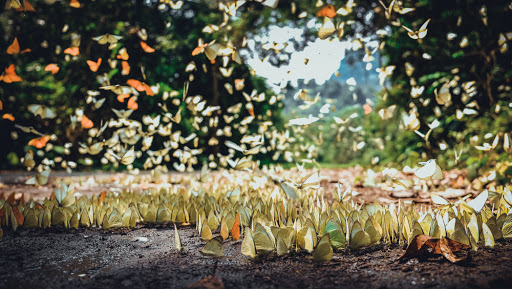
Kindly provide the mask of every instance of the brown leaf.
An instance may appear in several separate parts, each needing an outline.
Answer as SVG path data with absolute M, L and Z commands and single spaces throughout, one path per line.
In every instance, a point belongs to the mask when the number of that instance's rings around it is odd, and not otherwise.
M 423 246 L 428 240 L 433 239 L 429 236 L 425 235 L 418 235 L 413 238 L 413 239 L 407 248 L 405 254 L 398 259 L 408 259 L 416 257 L 421 255 L 421 250 Z
M 441 253 L 446 259 L 453 263 L 456 263 L 464 260 L 468 257 L 467 253 L 466 255 L 461 257 L 457 257 L 450 248 L 448 241 L 445 239 L 441 239 L 440 245 Z M 457 242 L 452 240 L 450 241 L 454 242 L 459 243 Z
M 218 276 L 214 275 L 210 275 L 203 279 L 198 282 L 191 285 L 187 288 L 202 289 L 224 289 L 224 285 L 222 281 Z
M 448 245 L 453 252 L 461 251 L 462 250 L 469 249 L 470 247 L 470 246 L 456 241 L 452 240 L 449 238 L 444 238 L 447 242 Z
M 419 257 L 427 258 L 433 255 L 442 255 L 448 260 L 453 263 L 459 262 L 467 259 L 469 255 L 467 254 L 461 257 L 456 256 L 453 252 L 469 249 L 469 246 L 447 238 L 435 239 L 429 236 L 425 235 L 416 235 L 413 239 L 407 248 L 403 256 L 400 257 L 399 260 L 409 259 Z

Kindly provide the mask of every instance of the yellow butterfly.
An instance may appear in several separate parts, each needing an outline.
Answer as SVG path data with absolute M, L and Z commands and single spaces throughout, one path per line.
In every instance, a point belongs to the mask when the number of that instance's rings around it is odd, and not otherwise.
M 407 27 L 402 25 L 403 28 L 407 30 L 409 37 L 416 40 L 424 38 L 427 34 L 428 30 L 427 27 L 431 19 L 427 19 L 429 20 L 425 21 L 418 31 L 414 31 Z
M 267 254 L 273 251 L 275 247 L 275 242 L 274 238 L 260 223 L 256 223 L 255 230 L 253 238 L 255 247 L 258 254 Z
M 99 43 L 99 44 L 104 45 L 108 43 L 110 44 L 114 44 L 118 43 L 119 40 L 122 39 L 122 36 L 113 35 L 109 34 L 104 34 L 106 35 L 102 35 L 95 37 L 91 38 Z
M 133 147 L 127 151 L 120 157 L 113 153 L 112 154 L 115 158 L 119 160 L 122 164 L 127 165 L 129 165 L 133 163 L 135 159 L 135 152 Z
M 330 261 L 333 257 L 333 251 L 330 242 L 330 233 L 326 233 L 320 240 L 315 248 L 312 255 L 313 261 L 317 262 L 321 262 Z
M 182 242 L 177 229 L 176 224 L 174 224 L 175 234 L 175 243 L 176 249 L 180 252 L 184 251 L 183 250 Z
M 205 245 L 200 251 L 200 253 L 206 256 L 213 257 L 222 257 L 223 255 L 223 240 L 221 236 L 218 236 L 208 241 Z
M 319 28 L 318 33 L 319 38 L 322 40 L 326 39 L 335 34 L 340 38 L 343 36 L 344 32 L 344 22 L 340 22 L 337 26 L 332 19 L 328 17 L 324 17 L 324 21 L 322 26 Z
M 40 115 L 39 116 L 44 119 L 47 118 L 51 119 L 54 118 L 55 118 L 56 114 L 48 107 L 43 105 L 37 104 L 30 104 L 32 105 L 28 105 L 28 110 L 34 114 L 36 116 Z
M 443 175 L 442 171 L 440 167 L 437 163 L 435 159 L 428 160 L 430 161 L 419 163 L 425 165 L 421 168 L 416 170 L 414 173 L 418 178 L 425 179 L 443 179 Z
M 48 181 L 51 170 L 45 170 L 33 177 L 29 179 L 25 182 L 25 184 L 29 184 L 42 186 L 46 184 Z

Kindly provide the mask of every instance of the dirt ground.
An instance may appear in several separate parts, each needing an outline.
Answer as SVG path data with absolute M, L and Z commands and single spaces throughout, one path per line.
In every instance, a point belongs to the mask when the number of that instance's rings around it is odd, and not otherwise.
M 497 241 L 494 249 L 480 249 L 472 254 L 470 259 L 461 264 L 452 264 L 442 258 L 423 260 L 412 259 L 406 262 L 396 261 L 404 252 L 405 248 L 397 245 L 380 245 L 358 250 L 348 250 L 336 253 L 332 261 L 321 264 L 313 263 L 308 255 L 292 254 L 286 257 L 270 256 L 252 262 L 240 252 L 241 240 L 237 242 L 228 241 L 224 246 L 224 257 L 217 259 L 202 256 L 199 251 L 204 244 L 200 242 L 194 227 L 179 227 L 184 249 L 181 254 L 174 247 L 174 230 L 172 226 L 139 225 L 136 229 L 103 230 L 94 228 L 88 229 L 66 230 L 61 228 L 39 229 L 20 228 L 17 232 L 4 229 L 4 236 L 0 241 L 0 288 L 185 288 L 210 275 L 216 275 L 223 281 L 225 288 L 440 288 L 512 288 L 512 241 Z M 359 197 L 366 201 L 385 199 L 394 200 L 389 192 L 376 188 L 368 188 L 373 193 L 366 193 L 367 189 L 359 187 Z M 18 184 L 6 184 L 0 190 L 9 193 L 13 191 L 30 192 L 30 187 Z M 39 188 L 35 196 L 42 197 L 51 194 L 51 188 Z M 411 201 L 419 196 L 414 192 Z

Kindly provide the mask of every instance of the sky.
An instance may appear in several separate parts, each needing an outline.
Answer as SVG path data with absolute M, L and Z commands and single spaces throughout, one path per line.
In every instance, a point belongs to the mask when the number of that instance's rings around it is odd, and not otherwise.
M 288 66 L 275 67 L 267 61 L 263 62 L 257 57 L 248 58 L 247 63 L 255 70 L 256 74 L 267 79 L 268 83 L 274 90 L 278 90 L 281 83 L 291 82 L 291 85 L 296 86 L 298 79 L 313 80 L 320 85 L 331 78 L 334 73 L 339 69 L 341 61 L 345 58 L 346 50 L 352 49 L 353 45 L 350 41 L 340 41 L 337 39 L 325 39 L 327 40 L 316 39 L 301 51 L 293 51 L 293 46 L 289 45 L 283 48 L 286 52 L 293 52 Z M 248 40 L 248 48 L 254 52 L 257 41 L 263 43 L 285 43 L 294 38 L 298 40 L 302 37 L 302 29 L 287 27 L 272 27 L 268 35 L 255 37 L 255 40 Z M 312 22 L 307 25 L 319 25 Z M 307 65 L 304 59 L 308 59 Z M 372 67 L 373 70 L 377 67 Z

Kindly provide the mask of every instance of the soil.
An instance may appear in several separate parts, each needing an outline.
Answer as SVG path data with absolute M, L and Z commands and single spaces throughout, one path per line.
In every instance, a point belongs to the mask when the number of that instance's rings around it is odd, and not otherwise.
M 102 230 L 95 228 L 68 230 L 60 228 L 38 229 L 19 228 L 16 232 L 4 229 L 4 236 L 0 241 L 0 288 L 185 288 L 211 275 L 219 276 L 226 288 L 445 288 L 512 288 L 512 241 L 497 241 L 494 249 L 483 248 L 471 253 L 471 258 L 460 264 L 451 264 L 442 257 L 425 260 L 412 259 L 403 263 L 397 260 L 406 251 L 403 246 L 383 244 L 364 249 L 336 252 L 332 261 L 320 264 L 313 263 L 309 255 L 297 253 L 282 257 L 272 255 L 253 261 L 242 255 L 240 250 L 241 240 L 236 242 L 228 241 L 224 244 L 224 257 L 216 259 L 202 256 L 199 251 L 205 243 L 200 242 L 195 229 L 189 226 L 178 228 L 185 250 L 180 253 L 174 247 L 174 229 L 172 225 L 140 225 L 135 229 Z M 18 184 L 3 185 L 0 190 L 9 193 L 13 191 L 30 192 L 29 187 Z M 381 198 L 393 200 L 388 192 L 383 193 L 372 187 L 369 201 Z M 50 188 L 39 188 L 35 196 L 39 198 L 50 195 Z M 362 186 L 359 197 L 364 198 L 366 190 Z M 102 192 L 97 188 L 85 194 Z

